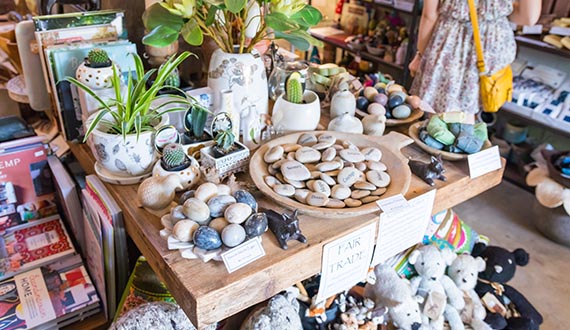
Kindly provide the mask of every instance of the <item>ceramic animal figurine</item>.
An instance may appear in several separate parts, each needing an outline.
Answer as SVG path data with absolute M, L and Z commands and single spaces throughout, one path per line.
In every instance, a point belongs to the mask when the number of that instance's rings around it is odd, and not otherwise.
M 362 118 L 362 123 L 365 135 L 374 136 L 382 136 L 385 130 L 386 118 L 384 115 L 376 114 L 368 114 Z
M 356 108 L 356 99 L 354 95 L 350 92 L 347 83 L 341 83 L 337 92 L 333 95 L 330 106 L 330 118 L 333 119 L 347 112 L 353 116 L 354 116 Z
M 442 181 L 446 181 L 446 177 L 442 174 L 446 172 L 442 163 L 441 154 L 436 157 L 431 155 L 431 163 L 426 163 L 415 160 L 410 160 L 409 163 L 412 173 L 419 177 L 431 186 L 435 185 L 434 179 L 438 179 Z
M 349 113 L 347 112 L 331 120 L 328 126 L 328 130 L 348 133 L 363 134 L 364 129 L 361 121 Z
M 269 228 L 273 233 L 276 237 L 282 249 L 288 249 L 287 242 L 290 240 L 297 240 L 303 243 L 307 242 L 306 236 L 302 235 L 300 227 L 299 228 L 298 210 L 293 211 L 292 215 L 284 214 L 280 214 L 272 210 L 267 210 L 263 212 L 265 212 L 267 216 L 269 224 Z
M 154 211 L 159 211 L 168 207 L 175 197 L 176 188 L 181 190 L 182 186 L 179 178 L 175 173 L 167 176 L 153 176 L 143 181 L 140 185 L 137 192 L 138 201 L 142 207 L 144 207 Z

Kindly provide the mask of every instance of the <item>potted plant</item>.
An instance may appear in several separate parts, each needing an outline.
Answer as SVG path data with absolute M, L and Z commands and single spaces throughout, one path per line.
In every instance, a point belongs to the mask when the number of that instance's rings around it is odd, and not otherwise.
M 215 145 L 204 148 L 201 149 L 201 161 L 203 166 L 207 168 L 215 168 L 220 178 L 223 179 L 231 174 L 242 171 L 247 170 L 247 163 L 249 159 L 249 149 L 239 142 L 235 140 L 235 136 L 230 127 L 228 129 L 217 131 L 214 141 L 215 141 Z
M 94 48 L 89 51 L 83 63 L 79 65 L 76 71 L 76 78 L 84 84 L 94 90 L 98 90 L 112 88 L 113 63 L 105 50 L 98 48 Z M 117 65 L 117 69 L 120 73 L 120 70 Z
M 153 136 L 154 129 L 168 123 L 168 112 L 184 110 L 192 103 L 188 96 L 172 95 L 158 95 L 170 73 L 182 62 L 192 54 L 188 52 L 184 52 L 178 56 L 170 58 L 159 70 L 153 69 L 145 73 L 141 59 L 137 54 L 133 54 L 134 58 L 136 78 L 129 72 L 126 84 L 126 90 L 121 91 L 121 76 L 117 67 L 113 63 L 111 81 L 115 96 L 105 101 L 98 96 L 93 89 L 79 80 L 71 77 L 65 77 L 68 81 L 94 98 L 99 102 L 100 110 L 89 117 L 87 121 L 87 128 L 84 141 L 91 137 L 91 146 L 97 161 L 96 169 L 100 169 L 106 173 L 98 172 L 103 178 L 142 176 L 149 174 L 157 156 L 154 149 Z M 147 82 L 156 70 L 157 76 L 154 82 L 147 88 Z M 156 102 L 162 98 L 168 98 L 167 102 Z
M 195 1 L 179 0 L 165 0 L 148 7 L 143 15 L 143 23 L 149 32 L 143 39 L 143 44 L 158 47 L 166 47 L 181 36 L 189 45 L 200 46 L 207 35 L 219 48 L 213 54 L 210 60 L 208 76 L 208 86 L 212 89 L 216 99 L 215 105 L 218 106 L 217 98 L 222 90 L 231 89 L 234 93 L 234 105 L 240 112 L 255 103 L 260 114 L 266 114 L 268 97 L 267 82 L 264 65 L 260 56 L 254 52 L 254 47 L 262 41 L 276 39 L 286 39 L 298 49 L 307 50 L 311 44 L 322 46 L 321 42 L 313 38 L 308 32 L 309 28 L 319 23 L 322 17 L 319 11 L 302 0 L 273 0 L 269 1 L 255 0 L 199 0 Z
M 200 178 L 200 171 L 198 162 L 192 157 L 188 156 L 183 146 L 177 143 L 171 143 L 162 148 L 162 155 L 159 161 L 156 162 L 153 169 L 153 176 L 158 176 L 165 177 L 172 174 L 176 174 L 180 180 L 181 188 L 176 190 L 187 189 L 196 184 Z
M 301 75 L 297 72 L 293 72 L 286 81 L 285 93 L 280 95 L 275 103 L 273 110 L 272 121 L 275 128 L 284 132 L 313 130 L 317 128 L 320 118 L 320 102 L 319 98 L 315 92 L 308 90 L 304 91 L 303 85 L 301 82 Z

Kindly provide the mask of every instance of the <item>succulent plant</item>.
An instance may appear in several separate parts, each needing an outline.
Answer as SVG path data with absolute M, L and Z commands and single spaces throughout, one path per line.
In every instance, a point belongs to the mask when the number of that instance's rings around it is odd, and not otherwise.
M 228 152 L 233 145 L 235 141 L 235 136 L 231 129 L 229 129 L 218 132 L 215 138 L 215 140 L 217 147 L 221 149 L 226 153 Z
M 303 102 L 303 86 L 301 81 L 302 75 L 298 72 L 293 72 L 287 80 L 286 85 L 286 94 L 288 102 L 299 104 Z
M 106 51 L 102 49 L 98 48 L 93 48 L 93 49 L 89 51 L 87 58 L 89 66 L 93 68 L 110 66 L 111 65 L 111 61 Z
M 162 160 L 168 168 L 172 168 L 177 167 L 185 163 L 186 159 L 186 155 L 184 150 L 181 144 L 175 143 L 170 143 L 163 148 L 162 155 Z

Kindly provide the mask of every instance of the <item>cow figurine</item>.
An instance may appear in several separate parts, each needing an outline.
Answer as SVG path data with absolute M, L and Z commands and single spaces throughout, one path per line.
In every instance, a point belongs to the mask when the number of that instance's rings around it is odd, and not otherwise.
M 426 163 L 415 160 L 410 160 L 409 163 L 412 173 L 419 177 L 431 186 L 435 185 L 434 179 L 438 179 L 442 181 L 446 181 L 446 177 L 442 174 L 446 172 L 442 164 L 441 154 L 438 154 L 437 158 L 431 155 L 431 163 Z
M 303 243 L 307 242 L 306 236 L 302 235 L 301 230 L 299 224 L 298 214 L 298 210 L 293 211 L 290 215 L 286 214 L 280 214 L 272 210 L 266 210 L 265 212 L 267 216 L 269 224 L 269 228 L 273 233 L 276 237 L 278 242 L 282 249 L 288 249 L 287 242 L 290 240 L 297 240 Z

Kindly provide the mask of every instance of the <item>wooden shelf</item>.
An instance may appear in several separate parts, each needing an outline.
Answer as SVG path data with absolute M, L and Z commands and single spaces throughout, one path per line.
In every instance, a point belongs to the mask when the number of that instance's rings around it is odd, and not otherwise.
M 542 41 L 540 37 L 532 36 L 524 35 L 526 36 L 516 36 L 515 39 L 518 45 L 521 46 L 530 48 L 545 52 L 551 54 L 561 56 L 567 59 L 570 59 L 570 50 L 565 48 L 559 49 L 553 46 Z
M 515 116 L 528 124 L 541 126 L 547 128 L 567 137 L 570 137 L 570 123 L 549 116 L 532 110 L 531 108 L 523 107 L 511 102 L 507 102 L 501 107 L 505 112 L 511 115 Z
M 207 325 L 224 319 L 271 297 L 297 282 L 321 272 L 322 246 L 332 241 L 378 220 L 378 213 L 360 217 L 334 220 L 300 216 L 302 232 L 308 239 L 308 243 L 290 242 L 288 250 L 282 250 L 273 235 L 269 232 L 263 235 L 263 246 L 267 255 L 251 264 L 229 275 L 222 262 L 212 262 L 204 263 L 199 260 L 184 260 L 178 251 L 171 251 L 167 249 L 166 241 L 159 236 L 161 226 L 159 218 L 136 206 L 135 197 L 138 185 L 122 186 L 105 184 L 123 211 L 126 230 L 152 267 L 166 284 L 176 300 L 185 311 L 190 319 L 199 329 Z M 467 162 L 445 162 L 447 182 L 437 181 L 436 187 L 437 191 L 433 213 L 438 212 L 463 202 L 499 184 L 502 179 L 503 169 L 489 173 L 474 180 L 469 179 Z M 94 158 L 86 145 L 75 144 L 70 148 L 87 173 L 93 173 Z M 405 197 L 409 199 L 434 189 L 413 175 L 411 186 Z M 406 157 L 428 160 L 429 156 L 415 146 L 409 146 L 401 150 Z M 255 195 L 261 207 L 277 210 L 283 209 L 258 193 Z

